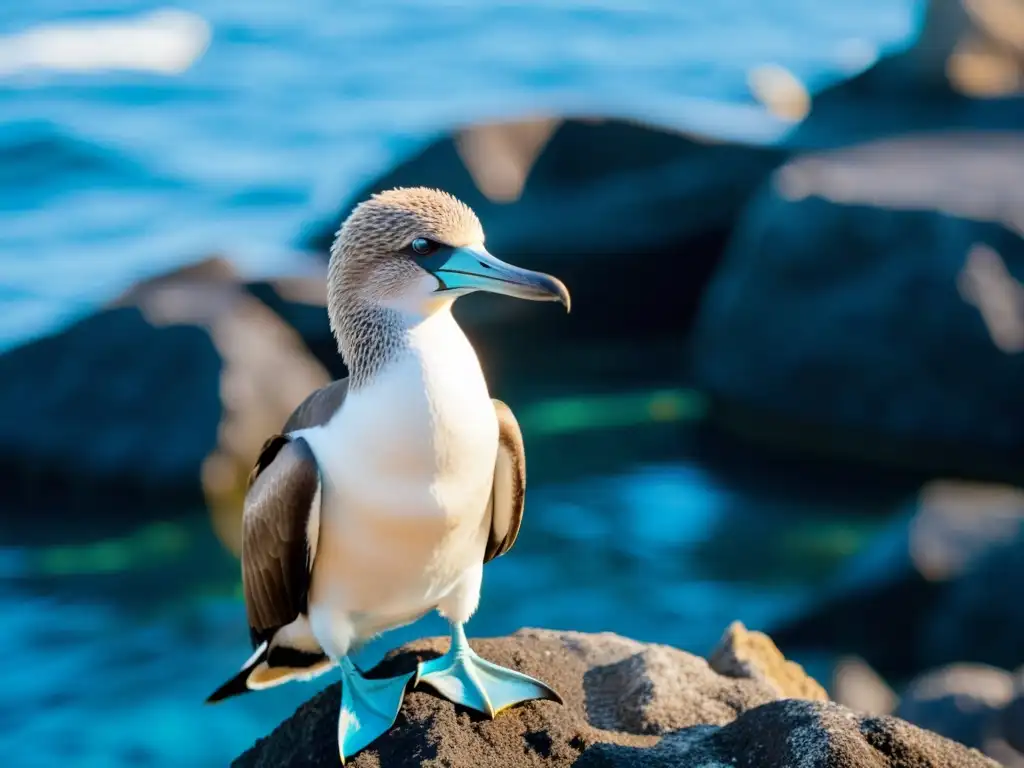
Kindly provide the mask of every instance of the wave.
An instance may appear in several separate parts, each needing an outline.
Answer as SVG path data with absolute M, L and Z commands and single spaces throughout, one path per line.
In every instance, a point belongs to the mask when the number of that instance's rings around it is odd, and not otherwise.
M 203 18 L 193 13 L 168 8 L 158 10 L 129 19 L 118 20 L 61 22 L 39 25 L 22 32 L 0 38 L 0 77 L 33 71 L 92 72 L 127 70 L 172 75 L 184 72 L 203 55 L 210 42 L 210 26 Z
M 71 135 L 57 125 L 44 121 L 27 121 L 4 126 L 0 131 L 0 190 L 22 196 L 27 192 L 40 193 L 95 186 L 130 188 L 163 186 L 152 173 L 118 152 Z

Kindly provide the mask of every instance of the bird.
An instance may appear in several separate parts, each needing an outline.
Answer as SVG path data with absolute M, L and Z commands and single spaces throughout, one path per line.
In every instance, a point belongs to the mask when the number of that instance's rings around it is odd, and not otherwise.
M 371 194 L 352 209 L 335 234 L 327 269 L 327 316 L 348 375 L 311 393 L 264 444 L 249 476 L 242 513 L 241 574 L 252 653 L 239 672 L 206 698 L 211 703 L 340 669 L 341 695 L 337 737 L 341 763 L 390 730 L 410 684 L 493 718 L 504 709 L 529 700 L 563 701 L 545 682 L 482 659 L 468 644 L 464 626 L 478 609 L 484 565 L 512 549 L 523 523 L 526 467 L 522 431 L 510 406 L 491 396 L 476 352 L 451 311 L 460 296 L 480 291 L 528 300 L 559 302 L 570 311 L 570 292 L 558 278 L 507 263 L 487 251 L 482 223 L 470 207 L 446 191 L 425 187 L 400 187 Z M 420 662 L 413 672 L 391 678 L 368 678 L 349 656 L 385 631 L 410 624 L 435 610 L 450 623 L 450 648 L 442 657 Z

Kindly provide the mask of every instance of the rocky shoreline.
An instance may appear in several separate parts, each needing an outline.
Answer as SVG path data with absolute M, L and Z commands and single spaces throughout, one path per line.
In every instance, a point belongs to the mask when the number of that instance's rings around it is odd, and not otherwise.
M 824 689 L 797 665 L 785 659 L 766 634 L 748 631 L 738 623 L 731 625 L 708 660 L 667 646 L 642 644 L 616 635 L 524 630 L 505 638 L 470 640 L 474 648 L 486 658 L 542 678 L 557 689 L 566 703 L 532 702 L 504 712 L 490 722 L 427 693 L 410 692 L 394 729 L 347 763 L 356 767 L 441 766 L 475 768 L 515 766 L 565 766 L 586 767 L 681 766 L 772 768 L 997 768 L 997 763 L 978 752 L 895 717 L 863 715 L 830 701 Z M 339 697 L 336 683 L 305 703 L 293 716 L 232 763 L 237 768 L 307 768 L 338 765 L 335 734 Z M 447 640 L 427 638 L 393 652 L 374 672 L 382 675 L 411 670 L 416 661 L 443 653 Z

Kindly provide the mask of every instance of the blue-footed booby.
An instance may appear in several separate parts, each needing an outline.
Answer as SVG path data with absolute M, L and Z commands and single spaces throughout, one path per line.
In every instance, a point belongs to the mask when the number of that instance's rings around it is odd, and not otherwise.
M 570 306 L 568 289 L 555 277 L 510 265 L 487 252 L 481 223 L 470 208 L 445 192 L 424 188 L 399 188 L 377 194 L 356 206 L 335 235 L 328 268 L 328 317 L 350 376 L 315 391 L 295 409 L 280 433 L 268 438 L 250 476 L 243 511 L 241 558 L 244 597 L 254 653 L 235 676 L 207 698 L 209 702 L 318 675 L 337 665 L 342 676 L 338 739 L 341 763 L 388 730 L 396 718 L 409 683 L 426 686 L 454 702 L 494 717 L 502 709 L 530 699 L 562 700 L 543 682 L 481 659 L 468 644 L 463 626 L 477 610 L 484 564 L 507 552 L 516 541 L 524 511 L 525 457 L 521 431 L 509 406 L 491 397 L 475 351 L 450 312 L 455 299 L 477 290 Z M 420 664 L 415 672 L 395 678 L 367 679 L 347 656 L 376 635 L 414 621 L 435 609 L 451 623 L 451 646 L 445 656 Z

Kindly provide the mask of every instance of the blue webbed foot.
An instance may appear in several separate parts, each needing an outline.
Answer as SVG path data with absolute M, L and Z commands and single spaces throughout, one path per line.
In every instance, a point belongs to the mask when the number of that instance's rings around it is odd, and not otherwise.
M 338 725 L 338 746 L 341 763 L 367 746 L 390 729 L 394 723 L 400 710 L 408 683 L 414 677 L 413 673 L 391 678 L 373 679 L 364 677 L 347 657 L 340 662 L 341 675 L 341 702 Z
M 478 711 L 492 718 L 504 709 L 525 701 L 543 699 L 562 703 L 561 697 L 546 684 L 529 676 L 487 661 L 476 654 L 468 644 L 461 624 L 452 624 L 452 645 L 446 655 L 418 664 L 416 685 L 423 684 L 430 687 L 443 697 L 455 703 Z

